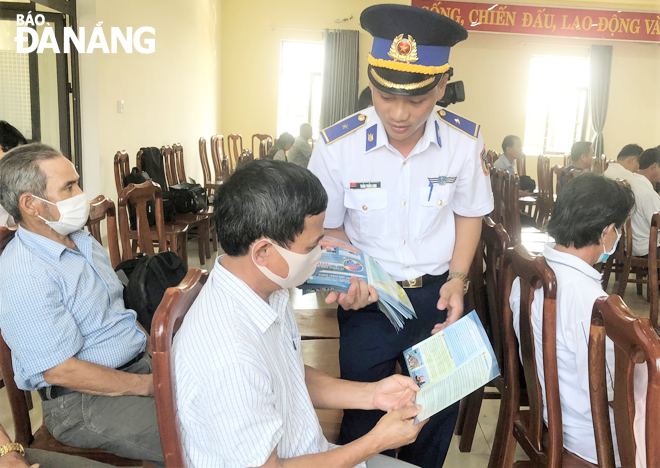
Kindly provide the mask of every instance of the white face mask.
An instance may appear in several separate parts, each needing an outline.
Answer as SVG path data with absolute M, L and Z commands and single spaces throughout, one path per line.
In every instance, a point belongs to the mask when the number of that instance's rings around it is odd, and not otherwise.
M 289 268 L 288 276 L 283 278 L 275 274 L 265 267 L 258 265 L 254 259 L 254 247 L 251 253 L 252 260 L 259 270 L 269 279 L 280 286 L 284 289 L 293 288 L 303 284 L 314 272 L 321 257 L 322 253 L 320 244 L 307 254 L 301 254 L 293 252 L 277 245 L 269 239 L 264 239 L 273 246 L 284 259 Z
M 615 231 L 617 235 L 617 239 L 609 252 L 605 250 L 605 246 L 603 241 L 603 249 L 604 251 L 600 256 L 597 262 L 597 263 L 601 263 L 607 261 L 611 255 L 615 252 L 618 244 L 621 237 L 621 235 L 615 227 L 614 230 Z M 604 232 L 603 235 L 604 237 Z
M 84 193 L 78 195 L 56 203 L 35 196 L 38 200 L 57 206 L 61 218 L 57 221 L 50 221 L 40 216 L 38 217 L 56 232 L 61 235 L 68 235 L 84 227 L 88 220 L 90 206 Z

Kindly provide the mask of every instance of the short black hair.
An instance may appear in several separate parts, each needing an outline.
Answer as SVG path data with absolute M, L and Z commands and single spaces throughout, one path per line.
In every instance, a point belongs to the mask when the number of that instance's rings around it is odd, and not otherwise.
M 660 148 L 651 148 L 646 150 L 640 155 L 639 160 L 639 166 L 640 170 L 646 169 L 656 163 L 660 166 Z
M 578 141 L 572 145 L 571 152 L 571 161 L 575 162 L 579 161 L 580 157 L 584 154 L 589 155 L 592 144 L 590 141 Z
M 358 102 L 358 106 L 357 111 L 365 109 L 373 105 L 373 101 L 371 88 L 368 86 L 363 89 L 359 96 Z
M 219 241 L 225 253 L 231 256 L 242 256 L 248 254 L 250 245 L 257 240 L 264 237 L 271 239 L 286 249 L 304 229 L 306 217 L 318 215 L 326 211 L 328 200 L 326 192 L 318 178 L 308 170 L 297 165 L 281 161 L 258 159 L 244 164 L 217 190 L 214 202 L 214 219 Z
M 637 158 L 641 155 L 644 150 L 640 145 L 636 144 L 627 144 L 622 148 L 617 157 L 617 160 L 624 160 L 632 156 Z
M 503 152 L 506 152 L 506 148 L 513 147 L 516 139 L 520 140 L 521 139 L 517 136 L 513 135 L 509 135 L 504 138 L 504 139 L 502 143 L 502 148 Z
M 618 229 L 622 227 L 634 206 L 635 200 L 631 189 L 620 184 L 615 181 L 593 173 L 586 173 L 569 181 L 559 194 L 553 208 L 553 213 L 548 225 L 548 232 L 555 240 L 558 245 L 579 249 L 585 247 L 598 244 L 605 228 L 613 223 Z
M 18 146 L 27 144 L 27 141 L 20 131 L 4 120 L 0 120 L 0 146 L 5 153 L 14 148 Z

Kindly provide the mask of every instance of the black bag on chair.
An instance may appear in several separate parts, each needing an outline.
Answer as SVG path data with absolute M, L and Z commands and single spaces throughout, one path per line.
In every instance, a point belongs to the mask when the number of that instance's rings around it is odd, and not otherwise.
M 192 184 L 187 182 L 183 182 L 170 187 L 170 193 L 175 205 L 177 213 L 196 213 L 208 207 L 208 201 L 206 191 L 200 184 Z
M 137 320 L 150 334 L 153 316 L 164 295 L 167 288 L 177 286 L 183 279 L 187 272 L 182 260 L 176 253 L 165 251 L 155 255 L 139 254 L 136 258 L 120 263 L 115 270 L 121 278 L 126 282 L 123 294 L 126 308 L 134 310 L 137 314 Z
M 146 147 L 141 149 L 143 153 L 141 160 L 141 169 L 149 175 L 152 180 L 160 185 L 164 193 L 169 189 L 166 180 L 164 163 L 162 155 L 159 149 L 155 147 Z
M 151 179 L 148 173 L 144 171 L 139 171 L 135 166 L 124 180 L 124 187 L 125 187 L 132 183 L 137 184 L 143 183 Z M 176 212 L 174 200 L 170 199 L 165 199 L 165 194 L 163 194 L 163 205 L 164 219 L 165 223 L 173 223 L 176 219 Z M 147 217 L 149 226 L 154 226 L 156 223 L 155 212 L 155 204 L 154 200 L 147 202 Z M 136 209 L 134 205 L 129 203 L 129 212 L 130 230 L 137 230 Z

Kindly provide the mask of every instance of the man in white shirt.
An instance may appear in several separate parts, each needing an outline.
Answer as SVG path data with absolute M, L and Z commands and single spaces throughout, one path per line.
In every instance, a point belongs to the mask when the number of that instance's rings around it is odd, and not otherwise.
M 603 175 L 611 179 L 629 180 L 633 173 L 636 173 L 639 169 L 639 156 L 643 153 L 643 148 L 636 144 L 629 144 L 624 146 L 618 155 L 616 163 L 610 163 Z
M 325 227 L 329 235 L 349 241 L 377 261 L 405 290 L 417 314 L 417 319 L 406 321 L 404 328 L 398 333 L 378 309 L 375 296 L 367 307 L 359 308 L 339 301 L 340 355 L 341 376 L 347 379 L 374 382 L 395 373 L 397 362 L 406 373 L 402 352 L 454 322 L 463 314 L 468 272 L 480 237 L 482 217 L 493 210 L 493 199 L 481 125 L 435 104 L 443 97 L 450 74 L 450 47 L 467 38 L 468 33 L 461 25 L 438 13 L 407 5 L 380 4 L 364 9 L 360 19 L 361 26 L 374 36 L 368 68 L 373 105 L 321 131 L 308 167 L 321 181 L 328 194 Z M 458 401 L 432 417 L 414 444 L 401 449 L 398 458 L 425 468 L 441 468 L 451 441 L 458 414 Z M 344 411 L 339 440 L 343 444 L 358 439 L 374 428 L 382 416 L 379 411 Z
M 560 193 L 554 206 L 553 215 L 548 226 L 548 233 L 556 240 L 556 245 L 546 245 L 543 255 L 556 276 L 557 286 L 556 320 L 557 332 L 557 363 L 563 427 L 563 444 L 567 450 L 592 463 L 598 463 L 597 459 L 589 392 L 588 343 L 593 304 L 597 298 L 608 295 L 602 290 L 600 273 L 593 268 L 594 264 L 605 261 L 616 248 L 622 227 L 634 205 L 634 197 L 629 189 L 601 176 L 587 173 L 568 184 Z M 534 295 L 531 318 L 535 349 L 538 378 L 543 388 L 544 382 L 544 371 L 542 345 L 543 305 L 543 289 L 538 289 Z M 515 332 L 519 338 L 520 304 L 520 279 L 515 279 L 509 300 L 513 315 Z M 608 398 L 613 401 L 614 347 L 608 337 L 606 345 Z M 614 436 L 614 416 L 610 408 L 610 419 Z M 544 409 L 544 418 L 547 424 L 547 409 Z M 592 201 L 586 205 L 583 201 L 587 199 Z M 544 405 L 546 396 L 543 391 Z
M 523 155 L 522 151 L 523 145 L 521 139 L 514 135 L 509 135 L 504 138 L 502 145 L 503 153 L 494 165 L 494 169 L 498 169 L 505 170 L 512 174 L 515 174 L 515 163 L 518 157 Z
M 639 159 L 639 172 L 628 179 L 635 196 L 636 207 L 631 218 L 632 231 L 633 237 L 633 256 L 645 256 L 649 254 L 649 240 L 651 223 L 651 219 L 654 214 L 660 211 L 660 196 L 655 190 L 656 184 L 660 182 L 660 149 L 656 148 L 652 148 L 643 152 Z
M 312 149 L 309 142 L 313 135 L 313 130 L 311 124 L 307 123 L 303 123 L 300 127 L 300 134 L 295 140 L 293 145 L 289 151 L 288 156 L 288 161 L 306 168 L 309 162 L 310 156 L 311 158 Z
M 367 467 L 409 467 L 413 465 L 376 454 L 414 441 L 424 423 L 413 425 L 412 419 L 421 409 L 413 403 L 417 386 L 410 377 L 396 375 L 374 383 L 359 383 L 333 378 L 302 363 L 301 340 L 287 289 L 301 285 L 314 271 L 320 257 L 327 196 L 319 180 L 310 172 L 296 165 L 278 161 L 256 160 L 240 167 L 216 193 L 214 213 L 220 243 L 226 255 L 218 259 L 209 279 L 192 306 L 174 340 L 173 351 L 178 412 L 185 457 L 190 468 L 315 467 L 351 468 L 367 460 Z M 328 409 L 378 409 L 388 412 L 371 432 L 358 440 L 338 448 L 330 447 L 321 430 L 314 407 Z M 355 280 L 348 294 L 340 294 L 338 300 L 363 305 L 377 292 L 374 287 Z

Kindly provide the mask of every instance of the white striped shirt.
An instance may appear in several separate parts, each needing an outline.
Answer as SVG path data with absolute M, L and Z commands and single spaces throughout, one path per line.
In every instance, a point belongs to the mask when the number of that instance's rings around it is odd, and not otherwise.
M 289 458 L 326 451 L 329 445 L 323 434 L 305 383 L 305 373 L 300 346 L 300 336 L 287 289 L 272 293 L 267 304 L 249 286 L 221 266 L 219 258 L 206 284 L 192 306 L 174 340 L 173 353 L 178 413 L 185 455 L 189 468 L 257 467 L 263 465 L 277 446 L 279 458 Z

